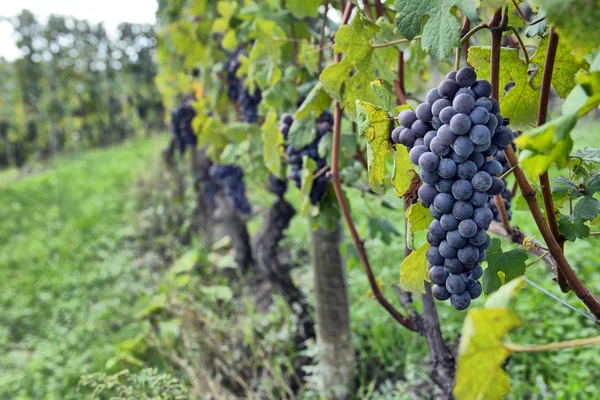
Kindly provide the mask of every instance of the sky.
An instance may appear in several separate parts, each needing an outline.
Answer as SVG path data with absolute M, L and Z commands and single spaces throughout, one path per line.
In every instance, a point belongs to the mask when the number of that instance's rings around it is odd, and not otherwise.
M 23 9 L 30 9 L 40 20 L 45 21 L 50 14 L 71 15 L 79 19 L 86 19 L 93 23 L 104 22 L 108 32 L 114 32 L 119 22 L 144 23 L 153 23 L 155 19 L 155 13 L 157 6 L 156 0 L 1 0 L 0 17 L 11 17 L 17 14 Z M 12 60 L 20 56 L 19 50 L 15 47 L 12 26 L 7 22 L 0 22 L 0 56 Z

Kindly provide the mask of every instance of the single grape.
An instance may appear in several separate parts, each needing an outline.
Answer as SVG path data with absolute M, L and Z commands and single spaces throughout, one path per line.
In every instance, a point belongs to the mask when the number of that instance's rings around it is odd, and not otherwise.
M 429 105 L 433 105 L 435 102 L 441 98 L 437 89 L 438 88 L 434 88 L 430 90 L 429 91 L 426 96 L 426 101 Z
M 448 79 L 452 80 L 456 80 L 457 71 L 455 70 L 453 70 L 448 73 L 445 78 Z
M 432 265 L 443 265 L 444 259 L 441 255 L 440 255 L 438 246 L 430 246 L 426 253 L 426 258 L 428 262 Z
M 463 156 L 470 156 L 474 150 L 474 144 L 468 136 L 459 136 L 455 141 L 452 148 L 458 155 Z
M 433 220 L 430 224 L 428 230 L 428 234 L 432 234 L 430 235 L 437 240 L 439 238 L 440 242 L 446 238 L 446 230 L 443 229 L 440 221 L 436 220 Z
M 451 213 L 447 213 L 442 216 L 440 220 L 440 226 L 444 229 L 444 236 L 447 240 L 447 235 L 445 232 L 449 232 L 454 230 L 458 228 L 459 222 Z
M 435 185 L 436 189 L 441 193 L 451 194 L 451 189 L 454 182 L 454 180 L 452 179 L 440 179 Z
M 447 124 L 449 124 L 452 117 L 457 114 L 457 113 L 452 106 L 448 106 L 444 108 L 443 108 L 439 114 L 439 117 L 442 123 Z
M 488 236 L 485 230 L 481 228 L 477 227 L 477 225 L 476 224 L 477 230 L 477 231 L 475 235 L 469 239 L 469 243 L 477 247 L 482 246 L 485 244 Z M 475 223 L 474 220 L 473 223 Z
M 455 258 L 449 258 L 445 259 L 444 264 L 445 269 L 450 273 L 455 274 L 460 274 L 463 270 L 465 267 L 465 265 L 459 261 L 458 257 L 453 257 Z
M 439 117 L 441 113 L 442 110 L 446 108 L 451 106 L 451 102 L 447 99 L 443 98 L 441 98 L 435 102 L 432 106 L 431 110 L 433 115 Z
M 423 122 L 428 123 L 430 122 L 433 116 L 431 108 L 431 105 L 427 103 L 422 103 L 416 108 L 415 112 L 417 116 L 418 119 Z
M 446 288 L 445 285 L 440 285 L 434 284 L 432 288 L 432 293 L 434 297 L 438 300 L 443 301 L 448 300 L 451 296 L 451 295 Z
M 439 162 L 437 169 L 437 172 L 441 179 L 442 178 L 449 179 L 454 177 L 457 171 L 457 166 L 455 162 L 448 158 L 442 158 Z
M 455 97 L 458 97 L 458 95 L 463 94 L 470 96 L 474 101 L 476 100 L 476 96 L 474 92 L 471 89 L 467 88 L 460 88 Z
M 476 264 L 474 268 L 471 271 L 471 276 L 473 280 L 479 280 L 481 277 L 483 273 L 483 270 L 480 264 Z
M 469 156 L 469 160 L 473 161 L 479 170 L 480 167 L 481 168 L 485 161 L 485 159 L 482 154 L 478 153 L 473 153 Z
M 431 152 L 438 156 L 443 157 L 449 154 L 451 150 L 451 147 L 441 143 L 440 139 L 437 136 L 431 140 L 430 145 Z
M 439 178 L 439 175 L 434 171 L 429 171 L 421 169 L 419 176 L 420 176 L 422 181 L 425 183 L 433 185 L 438 182 Z
M 455 181 L 452 187 L 452 194 L 456 200 L 469 200 L 473 193 L 473 187 L 469 181 L 462 179 L 458 179 L 460 180 Z
M 452 145 L 457 137 L 451 129 L 448 124 L 444 124 L 438 129 L 437 134 L 437 135 L 439 142 L 445 145 L 450 146 Z
M 442 256 L 443 257 L 447 259 L 450 258 L 457 257 L 457 249 L 451 246 L 450 245 L 446 240 L 445 240 L 440 243 L 439 247 L 439 251 Z
M 450 298 L 450 302 L 451 304 L 456 310 L 461 311 L 466 309 L 470 306 L 471 302 L 471 297 L 469 293 L 470 292 L 465 291 L 465 292 L 458 294 L 452 294 Z
M 448 272 L 445 270 L 443 266 L 433 266 L 429 271 L 429 278 L 432 283 L 439 285 L 444 285 L 448 276 L 449 276 Z
M 416 138 L 410 129 L 411 128 L 403 128 L 399 136 L 398 143 L 408 147 L 412 147 L 414 145 Z
M 459 294 L 465 292 L 466 288 L 465 282 L 464 282 L 463 278 L 459 275 L 451 275 L 447 278 L 446 283 L 446 288 L 450 293 L 455 294 Z
M 491 85 L 488 81 L 484 80 L 477 80 L 472 86 L 471 84 L 471 88 L 475 93 L 477 97 L 477 98 L 484 97 L 489 97 L 491 94 L 491 89 L 492 91 Z
M 438 92 L 440 96 L 444 98 L 448 98 L 452 99 L 460 88 L 457 82 L 453 80 L 447 79 L 443 81 L 442 81 L 438 87 Z
M 481 97 L 477 99 L 475 103 L 476 107 L 482 107 L 486 109 L 489 113 L 492 109 L 492 105 L 493 106 L 492 102 L 489 98 L 485 97 Z
M 461 236 L 468 239 L 474 237 L 477 233 L 478 227 L 476 223 L 471 219 L 467 219 L 465 220 L 464 220 L 459 223 L 458 230 Z
M 479 106 L 477 106 L 470 112 L 469 116 L 471 120 L 473 125 L 484 125 L 488 122 L 490 115 L 487 109 L 483 107 Z
M 474 191 L 469 201 L 474 207 L 480 207 L 485 206 L 486 203 L 488 198 L 488 194 L 484 192 L 482 192 Z
M 402 126 L 407 127 L 411 127 L 413 123 L 417 120 L 417 117 L 414 111 L 410 110 L 404 110 L 398 115 L 398 120 Z
M 423 145 L 418 145 L 420 146 L 415 145 L 412 149 L 409 154 L 410 159 L 413 164 L 418 165 L 418 161 L 421 155 L 427 152 L 429 150 Z
M 484 164 L 481 169 L 483 171 L 487 172 L 489 175 L 494 176 L 500 176 L 502 173 L 502 166 L 498 161 L 494 160 L 489 160 L 484 163 Z
M 428 208 L 432 203 L 435 197 L 438 193 L 434 185 L 429 184 L 425 183 L 419 187 L 418 192 L 418 196 L 420 201 L 422 205 Z
M 424 144 L 428 149 L 430 146 L 430 144 L 433 138 L 437 136 L 437 132 L 434 130 L 432 130 L 427 133 L 426 134 L 423 139 Z
M 439 162 L 440 159 L 434 154 L 430 152 L 427 152 L 422 154 L 419 158 L 418 163 L 421 170 L 432 172 L 436 170 L 438 166 Z
M 493 212 L 487 207 L 483 206 L 481 207 L 477 207 L 473 212 L 473 218 L 472 218 L 479 227 L 487 231 L 493 219 Z
M 475 280 L 468 283 L 467 287 L 467 291 L 470 296 L 471 299 L 477 299 L 482 293 L 482 285 L 477 281 Z
M 453 197 L 449 194 L 445 193 L 440 193 L 434 197 L 433 206 L 439 213 L 445 214 L 451 212 L 453 208 L 455 202 Z
M 488 128 L 484 125 L 473 125 L 469 132 L 469 137 L 475 145 L 481 145 L 487 142 L 488 144 L 490 141 L 490 132 Z
M 457 176 L 462 179 L 470 180 L 475 174 L 477 171 L 477 167 L 475 163 L 472 161 L 468 160 L 464 162 L 457 165 Z
M 493 178 L 492 176 L 492 183 L 489 188 L 487 192 L 488 192 L 488 194 L 493 196 L 501 194 L 504 190 L 505 189 L 505 185 L 504 181 L 499 178 L 494 176 Z
M 454 229 L 456 230 L 449 231 L 446 235 L 446 240 L 448 244 L 456 249 L 458 249 L 464 247 L 467 243 L 467 239 L 462 235 L 460 233 L 458 229 Z M 449 258 L 453 258 L 451 257 L 446 257 Z
M 293 115 L 289 113 L 285 113 L 281 115 L 280 121 L 285 124 L 289 126 L 291 126 L 294 121 Z
M 417 120 L 411 125 L 411 129 L 416 138 L 423 138 L 428 131 L 432 130 L 432 129 L 431 125 L 420 120 Z
M 471 121 L 468 115 L 462 113 L 458 113 L 452 117 L 450 121 L 449 125 L 453 132 L 457 135 L 466 135 L 469 131 L 471 127 Z
M 475 106 L 475 99 L 468 94 L 461 93 L 463 94 L 457 94 L 452 103 L 453 108 L 459 113 L 468 114 L 473 110 Z
M 495 144 L 501 149 L 505 149 L 512 143 L 513 139 L 513 135 L 512 131 L 508 128 L 504 126 L 501 126 L 496 129 L 495 134 L 493 139 Z
M 485 250 L 489 248 L 491 244 L 491 237 L 488 235 L 487 234 L 486 240 L 484 244 L 480 246 L 481 248 L 481 250 Z
M 480 171 L 475 174 L 471 180 L 471 183 L 474 189 L 481 192 L 487 192 L 492 185 L 493 181 L 491 176 L 487 172 L 483 171 Z
M 439 239 L 430 234 L 432 233 L 430 232 L 428 232 L 426 238 L 428 243 L 430 243 L 430 245 L 439 246 L 443 239 Z M 440 222 L 436 219 L 432 220 Z
M 476 263 L 479 257 L 479 252 L 478 248 L 470 244 L 467 244 L 462 248 L 458 250 L 458 258 L 462 263 L 467 265 Z
M 392 132 L 391 134 L 391 138 L 392 142 L 396 143 L 400 143 L 400 135 L 402 131 L 405 128 L 400 127 L 396 127 Z
M 459 85 L 464 88 L 472 86 L 476 82 L 477 78 L 476 72 L 473 68 L 467 67 L 463 67 L 458 70 L 456 76 L 456 80 Z
M 460 221 L 473 217 L 473 206 L 469 202 L 463 201 L 457 201 L 452 208 L 452 215 Z

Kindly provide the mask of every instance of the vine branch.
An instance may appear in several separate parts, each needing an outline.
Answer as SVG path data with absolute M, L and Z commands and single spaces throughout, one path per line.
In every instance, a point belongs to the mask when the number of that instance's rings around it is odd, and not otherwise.
M 379 44 L 371 44 L 372 49 L 373 48 L 382 48 L 392 46 L 399 44 L 406 43 L 410 42 L 411 40 L 404 38 L 405 39 L 400 39 L 393 41 L 388 42 Z M 418 40 L 422 39 L 422 35 L 417 35 L 419 36 L 415 36 L 412 40 Z
M 530 61 L 526 46 L 525 45 L 516 28 L 512 26 L 507 26 L 506 29 L 511 30 L 514 34 L 516 37 L 523 52 L 525 59 L 527 65 L 530 65 Z
M 507 344 L 503 344 L 507 349 L 512 352 L 521 352 L 530 353 L 537 352 L 558 350 L 581 347 L 600 344 L 600 336 L 594 337 L 577 339 L 559 342 L 550 343 L 541 345 L 529 345 Z
M 350 212 L 349 207 L 343 192 L 339 176 L 339 157 L 341 133 L 342 109 L 339 101 L 335 101 L 334 106 L 334 121 L 333 134 L 332 157 L 332 164 L 330 174 L 331 179 L 337 199 L 351 235 L 353 242 L 357 249 L 361 263 L 366 274 L 374 296 L 377 300 L 392 317 L 401 325 L 412 331 L 418 332 L 418 328 L 415 320 L 404 316 L 386 299 L 379 287 L 369 262 L 363 242 L 358 233 Z M 353 2 L 348 1 L 344 10 L 340 27 L 344 25 L 348 22 L 353 5 Z M 340 63 L 342 55 L 339 52 L 334 59 L 336 63 Z

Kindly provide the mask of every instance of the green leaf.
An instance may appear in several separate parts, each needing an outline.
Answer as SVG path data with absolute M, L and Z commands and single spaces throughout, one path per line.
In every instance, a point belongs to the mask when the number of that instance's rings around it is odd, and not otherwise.
M 267 169 L 274 175 L 279 178 L 283 177 L 282 165 L 281 160 L 283 153 L 282 151 L 283 147 L 283 138 L 279 130 L 277 123 L 277 114 L 274 112 L 269 112 L 262 126 L 263 161 Z
M 581 59 L 592 50 L 598 47 L 597 34 L 598 36 L 598 21 L 600 21 L 600 8 L 597 1 L 583 0 L 538 0 L 537 2 L 546 12 L 547 19 L 551 26 L 555 26 L 560 36 L 560 40 L 563 41 L 573 48 L 576 56 Z
M 575 157 L 581 159 L 585 161 L 588 161 L 596 163 L 600 163 L 600 148 L 596 148 L 584 147 L 583 149 L 579 149 L 575 154 Z
M 571 197 L 577 197 L 581 196 L 578 185 L 573 181 L 564 176 L 560 176 L 552 179 L 552 190 L 553 196 L 557 198 L 561 198 L 565 196 L 569 193 Z
M 535 121 L 537 114 L 537 109 L 539 102 L 539 93 L 529 82 L 528 67 L 525 62 L 518 57 L 518 50 L 514 49 L 502 48 L 500 54 L 500 87 L 502 88 L 509 82 L 514 82 L 515 86 L 500 99 L 501 112 L 503 116 L 509 118 L 513 129 L 529 127 Z M 469 63 L 475 68 L 479 79 L 490 80 L 490 70 L 491 48 L 485 47 L 473 46 L 469 48 L 468 59 Z
M 392 182 L 395 189 L 395 193 L 398 197 L 402 197 L 409 189 L 413 178 L 416 174 L 410 160 L 408 151 L 406 147 L 401 145 L 395 146 L 394 168 L 392 178 Z
M 394 225 L 387 218 L 379 217 L 368 217 L 368 237 L 373 238 L 380 237 L 383 242 L 387 244 L 391 243 L 393 239 L 393 236 L 400 236 L 401 234 Z
M 371 104 L 363 101 L 357 100 L 356 105 L 358 120 L 358 127 L 359 133 L 364 135 L 367 140 L 368 173 L 370 188 L 377 193 L 385 192 L 384 181 L 386 170 L 385 161 L 390 149 L 390 129 L 392 121 L 387 115 L 386 111 Z
M 524 275 L 526 267 L 527 253 L 524 249 L 518 248 L 505 252 L 502 249 L 500 239 L 494 238 L 491 243 L 491 245 L 488 249 L 486 258 L 487 268 L 484 270 L 482 282 L 484 293 L 487 295 L 498 290 L 501 286 L 514 279 Z
M 400 286 L 406 291 L 413 293 L 425 293 L 424 281 L 428 280 L 428 264 L 426 258 L 426 251 L 430 248 L 429 243 L 425 243 L 424 245 L 416 249 L 408 256 L 402 262 L 400 270 Z
M 290 145 L 297 149 L 301 149 L 308 145 L 315 139 L 316 135 L 314 128 L 315 126 L 314 117 L 311 113 L 311 116 L 301 120 L 296 118 L 290 128 L 288 136 L 288 141 Z
M 494 11 L 504 6 L 504 5 L 508 5 L 508 25 L 519 29 L 524 28 L 525 24 L 523 20 L 518 13 L 515 5 L 512 1 L 496 0 L 487 0 L 483 3 L 492 11 Z M 517 4 L 521 4 L 523 0 L 516 0 Z
M 321 83 L 319 81 L 309 93 L 304 101 L 295 113 L 295 119 L 306 119 L 313 115 L 319 115 L 329 107 L 331 103 L 331 98 L 323 88 Z
M 418 202 L 411 205 L 405 212 L 405 218 L 407 219 L 408 227 L 408 232 L 412 238 L 416 232 L 427 229 L 430 223 L 433 219 L 428 209 L 423 206 L 420 202 Z
M 522 321 L 517 315 L 507 308 L 508 300 L 516 294 L 520 288 L 524 286 L 524 282 L 522 278 L 515 280 L 503 287 L 489 298 L 484 308 L 472 308 L 468 313 L 463 326 L 458 353 L 458 361 L 455 386 L 453 390 L 454 396 L 459 400 L 474 400 L 478 399 L 495 400 L 502 400 L 511 392 L 510 381 L 504 367 L 505 360 L 512 353 L 502 342 L 505 336 L 513 329 L 521 325 Z
M 322 2 L 322 0 L 291 0 L 286 2 L 287 9 L 297 18 L 301 19 L 307 17 L 316 18 L 319 14 L 319 6 Z
M 588 195 L 591 196 L 597 192 L 600 191 L 600 175 L 593 175 L 586 183 L 586 190 Z
M 395 110 L 395 104 L 396 98 L 393 92 L 393 88 L 391 84 L 380 79 L 370 82 L 371 88 L 377 97 L 382 108 L 389 114 L 393 114 Z
M 573 210 L 573 215 L 575 219 L 579 219 L 589 221 L 594 220 L 600 212 L 600 201 L 591 197 L 586 196 L 580 199 L 575 206 Z
M 586 60 L 577 61 L 571 53 L 571 49 L 562 41 L 559 40 L 552 76 L 552 85 L 561 98 L 566 98 L 576 85 L 575 75 L 581 70 L 588 70 L 590 66 Z M 537 64 L 538 68 L 535 76 L 531 81 L 532 86 L 537 89 L 541 84 L 544 68 L 545 57 L 546 58 L 549 35 L 547 35 L 541 41 L 534 55 L 531 59 L 531 63 Z
M 573 242 L 577 239 L 583 239 L 589 236 L 590 230 L 588 226 L 584 224 L 584 221 L 579 219 L 574 219 L 572 223 L 567 216 L 563 216 L 558 220 L 559 230 L 568 240 Z
M 310 216 L 309 215 L 311 207 L 310 196 L 314 179 L 313 176 L 316 170 L 317 166 L 316 162 L 311 158 L 303 155 L 303 164 L 301 186 L 300 190 L 303 198 L 302 203 L 300 210 L 300 215 L 304 217 Z
M 536 25 L 531 25 L 526 29 L 525 34 L 527 37 L 542 36 L 545 34 L 547 27 L 547 19 L 542 20 L 544 21 L 534 24 Z M 540 8 L 535 19 L 536 21 L 546 17 L 545 10 Z
M 424 27 L 421 41 L 423 49 L 427 50 L 432 56 L 438 59 L 448 59 L 452 54 L 453 49 L 460 45 L 460 23 L 456 16 L 451 12 L 454 6 L 458 7 L 467 18 L 474 22 L 478 20 L 475 3 L 471 0 L 426 0 L 422 1 L 408 0 L 395 0 L 394 5 L 397 12 L 396 19 L 396 26 L 403 36 L 411 40 L 420 33 L 424 17 L 429 17 Z

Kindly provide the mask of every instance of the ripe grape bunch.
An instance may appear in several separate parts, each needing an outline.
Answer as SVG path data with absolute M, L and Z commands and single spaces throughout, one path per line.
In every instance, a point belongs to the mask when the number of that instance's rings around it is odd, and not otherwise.
M 296 187 L 301 188 L 302 174 L 303 156 L 307 156 L 315 161 L 317 166 L 317 172 L 327 165 L 326 158 L 320 156 L 318 149 L 320 141 L 326 134 L 332 130 L 333 122 L 333 116 L 328 111 L 324 111 L 316 120 L 316 138 L 309 144 L 301 149 L 297 149 L 288 144 L 286 149 L 287 161 L 291 168 L 291 172 L 288 177 L 295 182 Z M 328 190 L 329 184 L 329 177 L 325 174 L 321 174 L 313 180 L 310 196 L 311 204 L 316 205 L 321 200 Z M 287 141 L 290 129 L 294 121 L 292 114 L 283 114 L 281 118 L 279 127 L 285 141 Z
M 192 121 L 196 114 L 196 113 L 191 104 L 191 100 L 188 100 L 173 110 L 171 114 L 171 130 L 174 136 L 176 146 L 180 153 L 183 154 L 188 146 L 195 148 L 197 143 L 197 138 L 192 128 Z
M 485 159 L 508 147 L 513 141 L 513 134 L 500 114 L 498 101 L 490 97 L 492 87 L 488 81 L 478 80 L 475 71 L 467 66 L 457 71 L 450 72 L 439 86 L 428 92 L 425 103 L 420 104 L 415 111 L 403 110 L 398 117 L 401 126 L 394 129 L 391 134 L 392 141 L 407 146 L 412 163 L 420 167 L 420 176 L 423 183 L 418 192 L 419 201 L 428 208 L 434 219 L 429 226 L 427 237 L 430 246 L 426 255 L 429 265 L 429 277 L 433 285 L 433 296 L 439 300 L 449 300 L 454 309 L 463 310 L 483 292 L 479 280 L 483 272 L 480 264 L 484 259 L 491 240 L 487 232 L 494 215 L 487 205 L 489 197 L 504 192 L 505 184 L 500 178 L 502 167 L 498 161 Z
M 228 165 L 214 164 L 210 167 L 209 174 L 210 178 L 219 185 L 224 195 L 235 209 L 242 214 L 250 214 L 252 207 L 246 195 L 245 184 L 243 178 L 243 171 L 239 166 L 233 165 Z
M 258 121 L 258 107 L 262 99 L 262 95 L 260 89 L 256 88 L 251 92 L 245 85 L 244 80 L 237 77 L 237 72 L 241 64 L 239 57 L 243 54 L 243 49 L 239 48 L 231 54 L 229 59 L 225 64 L 227 88 L 227 94 L 229 99 L 238 103 L 242 121 L 249 123 L 254 123 Z

